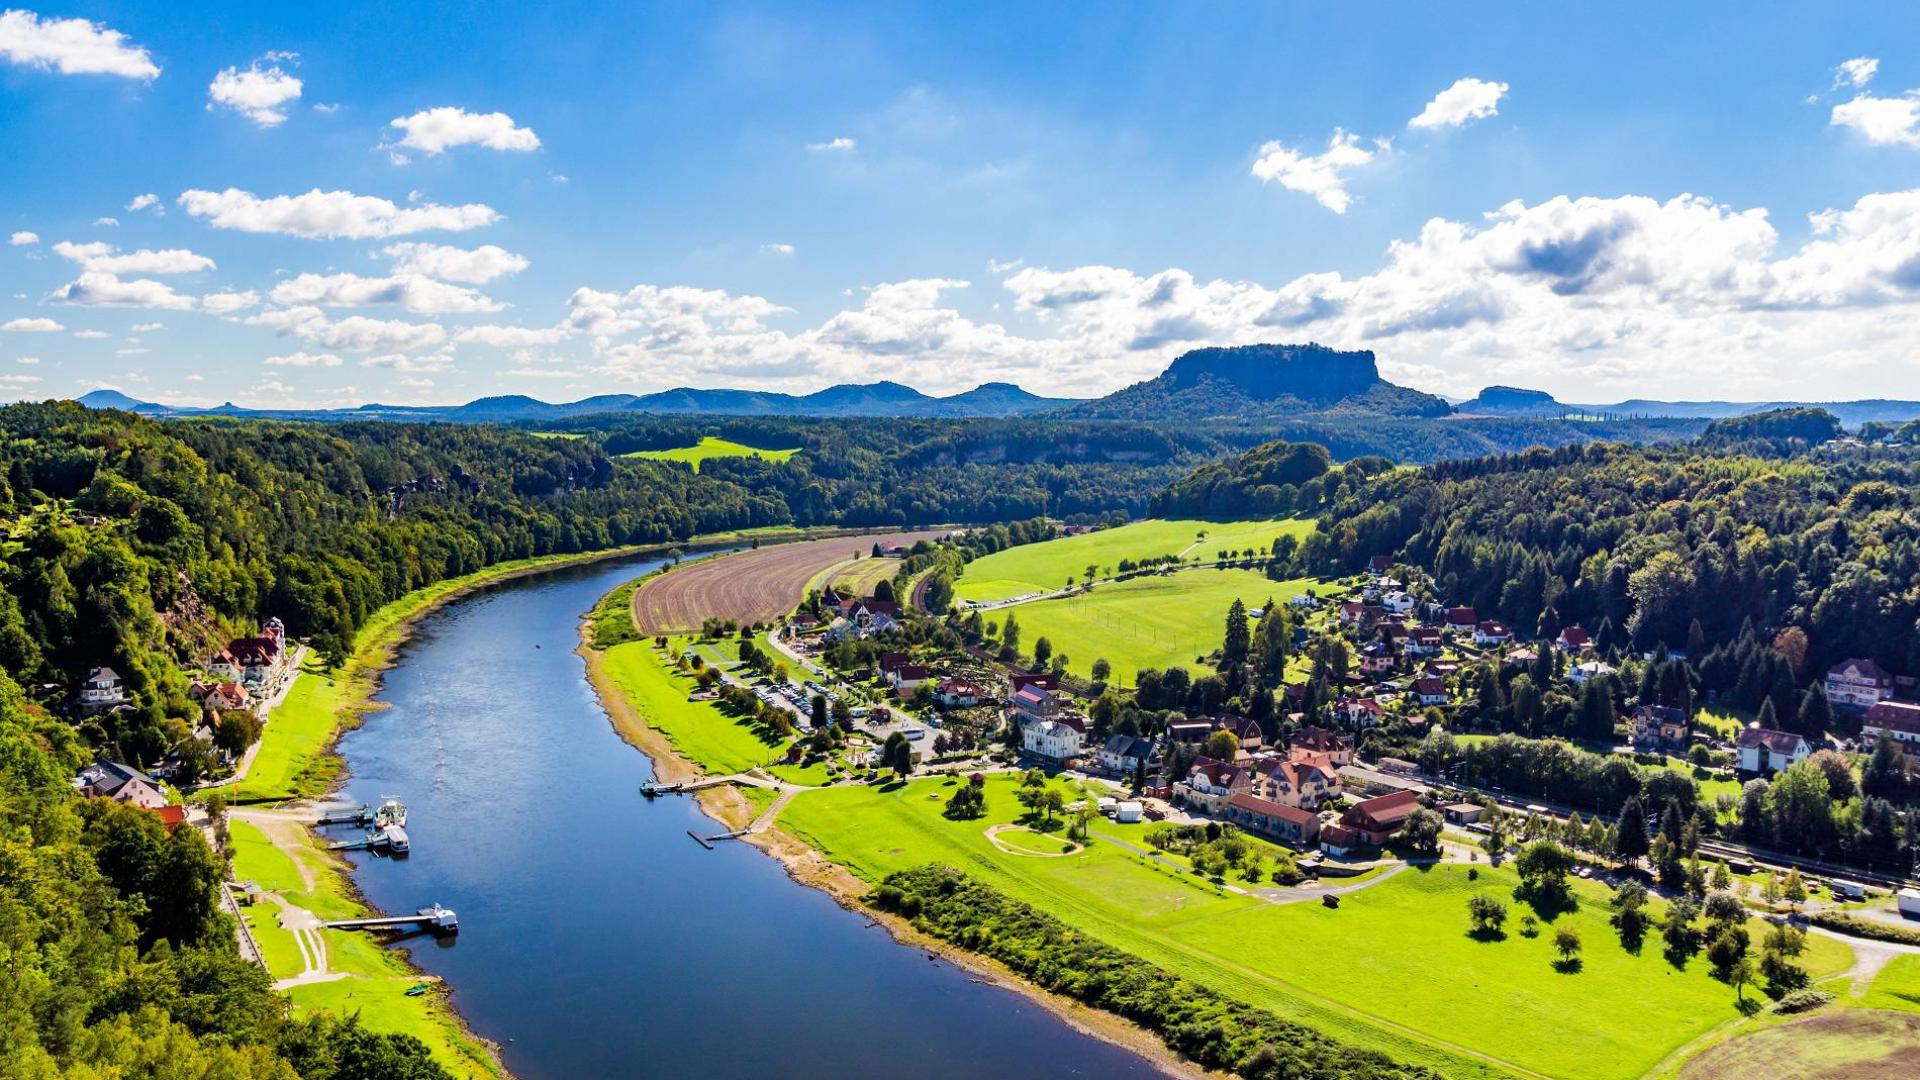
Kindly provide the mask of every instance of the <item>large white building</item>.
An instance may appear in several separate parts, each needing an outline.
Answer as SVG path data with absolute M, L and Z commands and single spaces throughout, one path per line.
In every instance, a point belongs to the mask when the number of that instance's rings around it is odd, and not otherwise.
M 1825 689 L 1830 702 L 1837 707 L 1865 710 L 1893 696 L 1893 676 L 1872 659 L 1851 658 L 1830 669 L 1825 679 Z
M 1048 720 L 1026 722 L 1022 728 L 1022 745 L 1026 752 L 1040 758 L 1060 762 L 1079 757 L 1084 753 L 1084 734 L 1074 717 L 1062 717 Z

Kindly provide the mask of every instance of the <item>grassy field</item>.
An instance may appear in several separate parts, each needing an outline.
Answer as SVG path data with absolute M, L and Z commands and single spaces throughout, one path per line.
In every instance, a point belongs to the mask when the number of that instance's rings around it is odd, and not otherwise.
M 1907 1013 L 1855 1009 L 1827 1010 L 1785 1023 L 1771 1023 L 1752 1033 L 1716 1046 L 1690 1061 L 1677 1073 L 1684 1080 L 1747 1080 L 1783 1078 L 1798 1080 L 1860 1080 L 1920 1075 L 1920 1018 Z
M 1586 942 L 1581 970 L 1566 975 L 1554 968 L 1551 931 L 1531 940 L 1517 933 L 1523 906 L 1512 902 L 1513 873 L 1481 866 L 1475 882 L 1464 865 L 1409 869 L 1345 898 L 1337 911 L 1311 903 L 1278 905 L 1224 892 L 1199 878 L 1158 867 L 1113 840 L 1140 845 L 1138 827 L 1102 826 L 1086 852 L 1042 859 L 997 850 L 983 835 L 986 828 L 1018 817 L 1011 776 L 990 777 L 985 819 L 949 822 L 939 812 L 950 789 L 932 778 L 894 789 L 840 788 L 802 794 L 782 813 L 781 824 L 868 879 L 932 861 L 953 865 L 1112 944 L 1225 993 L 1398 1057 L 1430 1065 L 1449 1076 L 1539 1075 L 1617 1080 L 1640 1076 L 1679 1046 L 1738 1016 L 1731 989 L 1711 979 L 1701 959 L 1678 971 L 1662 958 L 1656 943 L 1634 956 L 1621 948 L 1607 920 L 1605 890 L 1580 882 L 1580 910 L 1562 917 Z M 1494 893 L 1513 907 L 1508 938 L 1484 943 L 1467 936 L 1466 898 L 1475 891 Z M 1815 937 L 1805 959 L 1815 977 L 1843 970 L 1852 960 L 1844 945 Z
M 366 933 L 323 930 L 329 971 L 345 973 L 346 978 L 294 986 L 286 992 L 296 1015 L 316 1008 L 343 1016 L 356 1015 L 369 1030 L 410 1034 L 422 1039 L 440 1062 L 457 1076 L 499 1076 L 490 1056 L 459 1023 L 437 995 L 406 997 L 405 990 L 421 981 L 400 956 L 383 948 Z M 330 857 L 311 847 L 300 849 L 301 866 L 250 822 L 229 822 L 235 878 L 251 881 L 325 920 L 363 916 L 368 912 L 349 895 L 338 867 Z M 243 910 L 274 979 L 299 975 L 304 967 L 292 933 L 278 926 L 278 906 L 266 898 Z
M 868 557 L 846 563 L 830 569 L 824 573 L 822 583 L 831 585 L 844 595 L 870 596 L 878 582 L 891 579 L 901 569 L 902 561 L 897 559 Z
M 1871 985 L 1863 1004 L 1870 1008 L 1893 1009 L 1920 1012 L 1920 955 L 1908 954 L 1893 959 L 1879 974 Z
M 636 451 L 621 456 L 631 458 L 680 462 L 687 464 L 697 473 L 704 461 L 716 458 L 741 457 L 755 457 L 781 464 L 799 452 L 798 448 L 788 449 L 765 449 L 753 447 L 712 436 L 704 436 L 694 446 L 652 451 Z
M 1100 585 L 1085 594 L 1030 603 L 986 613 L 986 617 L 1002 623 L 1009 614 L 1017 617 L 1022 651 L 1030 653 L 1037 638 L 1047 636 L 1056 654 L 1066 654 L 1070 671 L 1086 675 L 1097 658 L 1106 658 L 1112 666 L 1112 681 L 1130 686 L 1139 668 L 1164 668 L 1171 665 L 1193 666 L 1195 658 L 1218 648 L 1224 638 L 1226 613 L 1236 597 L 1253 610 L 1270 598 L 1283 602 L 1314 584 L 1309 578 L 1277 583 L 1258 571 L 1239 569 L 1192 569 L 1165 576 L 1149 576 Z
M 1286 533 L 1302 538 L 1315 527 L 1310 520 L 1219 522 L 1180 520 L 1149 520 L 1071 537 L 1011 548 L 971 562 L 956 585 L 959 599 L 990 601 L 1061 588 L 1069 578 L 1080 580 L 1089 565 L 1097 566 L 1101 575 L 1123 559 L 1136 559 L 1187 553 L 1187 557 L 1213 559 L 1219 550 L 1269 550 L 1274 540 Z
M 694 687 L 693 679 L 674 670 L 649 641 L 620 644 L 605 651 L 605 671 L 614 684 L 646 721 L 669 739 L 681 755 L 707 773 L 719 775 L 746 771 L 780 757 L 783 740 L 768 741 L 763 729 L 727 715 L 713 702 L 687 700 Z M 684 642 L 676 639 L 670 646 L 676 656 Z

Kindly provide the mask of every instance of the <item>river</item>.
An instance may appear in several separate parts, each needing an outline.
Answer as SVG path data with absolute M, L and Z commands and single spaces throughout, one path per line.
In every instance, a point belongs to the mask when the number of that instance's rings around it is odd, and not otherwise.
M 1143 1058 L 1075 1030 L 1019 994 L 970 981 L 967 972 L 906 947 L 817 891 L 792 882 L 775 860 L 742 843 L 704 850 L 685 833 L 722 831 L 688 798 L 642 801 L 637 788 L 651 777 L 650 761 L 615 734 L 574 652 L 580 616 L 602 595 L 657 562 L 594 564 L 506 582 L 450 604 L 422 620 L 375 698 L 385 706 L 338 744 L 350 772 L 346 793 L 360 802 L 396 794 L 409 804 L 412 855 L 402 861 L 354 854 L 356 885 L 379 908 L 395 913 L 438 902 L 459 913 L 457 940 L 415 939 L 407 945 L 419 967 L 448 981 L 458 1009 L 478 1033 L 501 1044 L 506 1065 L 525 1080 L 584 1077 L 856 1077 L 894 1073 L 929 1078 L 1159 1075 Z

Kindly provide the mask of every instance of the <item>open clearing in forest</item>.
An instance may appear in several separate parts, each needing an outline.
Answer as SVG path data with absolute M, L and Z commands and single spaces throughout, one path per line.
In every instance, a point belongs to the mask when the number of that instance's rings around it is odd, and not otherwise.
M 1754 1078 L 1792 1077 L 1796 1080 L 1865 1080 L 1920 1075 L 1920 1015 L 1870 1010 L 1849 1010 L 1832 1012 L 1765 1029 L 1720 1044 L 1690 1061 L 1680 1073 L 1682 1080 L 1750 1080 Z
M 700 560 L 646 580 L 634 593 L 635 622 L 643 635 L 695 632 L 709 616 L 751 623 L 771 621 L 791 612 L 803 600 L 808 583 L 827 569 L 858 554 L 867 555 L 875 543 L 907 545 L 945 535 L 945 529 L 923 531 L 882 535 L 860 535 L 776 545 Z
M 687 464 L 697 473 L 703 461 L 715 458 L 738 457 L 756 457 L 776 463 L 783 463 L 799 452 L 798 448 L 788 449 L 765 449 L 753 447 L 712 436 L 704 436 L 694 446 L 652 451 L 636 451 L 621 456 L 631 458 L 680 462 Z
M 1235 569 L 1193 569 L 1102 584 L 1083 594 L 1034 602 L 982 613 L 987 620 L 1002 623 L 1010 616 L 1018 620 L 1021 652 L 1030 654 L 1038 638 L 1047 637 L 1055 655 L 1066 655 L 1070 672 L 1087 677 L 1096 658 L 1106 658 L 1112 667 L 1110 682 L 1131 687 L 1140 668 L 1195 667 L 1195 658 L 1219 648 L 1224 640 L 1227 611 L 1236 597 L 1252 612 L 1271 598 L 1280 604 L 1316 584 L 1310 578 L 1275 582 L 1257 570 Z
M 984 829 L 1019 820 L 1016 775 L 988 776 L 984 817 L 958 822 L 942 816 L 950 782 L 931 778 L 903 785 L 836 787 L 800 793 L 777 822 L 870 881 L 931 862 L 955 866 L 1107 943 L 1227 995 L 1403 1060 L 1429 1065 L 1450 1078 L 1523 1076 L 1613 1080 L 1639 1078 L 1673 1051 L 1739 1015 L 1733 990 L 1712 978 L 1704 955 L 1677 969 L 1662 956 L 1657 932 L 1636 955 L 1623 948 L 1609 920 L 1608 891 L 1596 882 L 1573 881 L 1580 905 L 1529 939 L 1518 931 L 1527 907 L 1512 898 L 1518 878 L 1510 868 L 1453 864 L 1411 868 L 1344 897 L 1336 910 L 1311 902 L 1275 904 L 1218 889 L 1201 877 L 1150 861 L 1122 844 L 1144 849 L 1146 826 L 1099 824 L 1086 851 L 1050 859 L 1011 853 L 995 845 Z M 1467 898 L 1478 891 L 1510 906 L 1505 939 L 1485 942 L 1468 936 Z M 1802 962 L 1816 980 L 1846 970 L 1854 959 L 1844 943 L 1810 935 Z M 1553 935 L 1561 925 L 1576 929 L 1584 943 L 1578 971 L 1556 971 Z M 1792 1071 L 1757 1070 L 1747 1076 L 1794 1076 Z
M 1097 576 L 1105 576 L 1123 559 L 1137 560 L 1185 553 L 1187 560 L 1213 560 L 1221 550 L 1268 552 L 1281 534 L 1303 538 L 1315 528 L 1313 521 L 1291 519 L 1230 522 L 1155 519 L 1003 550 L 970 562 L 955 587 L 959 599 L 992 602 L 1032 593 L 1059 590 L 1071 579 L 1082 581 L 1089 565 L 1096 567 Z

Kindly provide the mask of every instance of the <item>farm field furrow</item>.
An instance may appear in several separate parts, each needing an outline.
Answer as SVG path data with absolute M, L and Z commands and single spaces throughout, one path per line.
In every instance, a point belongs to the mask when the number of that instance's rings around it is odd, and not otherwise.
M 858 554 L 865 556 L 874 543 L 906 545 L 944 535 L 945 529 L 891 534 L 851 536 L 768 546 L 702 560 L 647 580 L 633 593 L 636 624 L 645 635 L 696 632 L 705 618 L 714 617 L 748 623 L 768 621 L 790 612 L 804 597 L 807 585 L 825 570 Z

